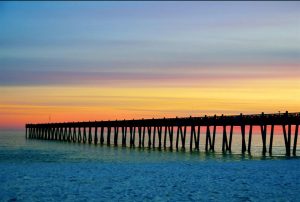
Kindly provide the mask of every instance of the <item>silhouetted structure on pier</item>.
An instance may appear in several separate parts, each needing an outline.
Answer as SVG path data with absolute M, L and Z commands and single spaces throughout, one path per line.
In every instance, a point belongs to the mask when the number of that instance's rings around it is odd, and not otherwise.
M 125 147 L 126 145 L 127 132 L 129 132 L 129 147 L 145 148 L 145 140 L 148 141 L 146 147 L 151 148 L 157 147 L 167 149 L 167 138 L 169 142 L 168 148 L 173 149 L 173 138 L 176 134 L 176 149 L 177 151 L 181 142 L 181 149 L 185 149 L 186 136 L 188 130 L 190 135 L 190 150 L 200 150 L 200 128 L 205 126 L 206 132 L 205 151 L 215 151 L 215 139 L 217 127 L 222 127 L 223 131 L 222 142 L 222 152 L 231 151 L 233 132 L 233 127 L 240 126 L 242 139 L 241 145 L 242 153 L 251 152 L 252 129 L 254 125 L 261 127 L 262 146 L 263 144 L 262 152 L 264 156 L 267 151 L 267 126 L 271 126 L 269 149 L 269 153 L 272 154 L 272 150 L 274 130 L 275 125 L 282 126 L 285 146 L 287 156 L 291 155 L 291 144 L 292 125 L 295 125 L 295 131 L 293 146 L 293 155 L 296 155 L 298 131 L 300 120 L 300 113 L 287 113 L 279 114 L 264 114 L 228 116 L 210 116 L 198 117 L 176 118 L 151 119 L 106 121 L 84 122 L 54 123 L 36 124 L 26 124 L 26 138 L 33 139 L 39 139 L 63 141 L 74 142 L 92 143 L 97 144 L 104 144 L 118 146 L 119 134 L 119 129 L 121 129 L 121 145 Z M 248 147 L 246 144 L 246 126 L 249 126 L 249 130 Z M 111 143 L 111 135 L 113 135 L 113 143 Z M 175 135 L 173 131 L 178 131 Z M 158 144 L 155 143 L 157 137 Z M 229 135 L 227 130 L 229 126 Z

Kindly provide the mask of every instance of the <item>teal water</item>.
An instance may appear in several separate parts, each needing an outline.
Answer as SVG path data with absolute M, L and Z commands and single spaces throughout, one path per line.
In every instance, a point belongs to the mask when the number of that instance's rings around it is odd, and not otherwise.
M 234 153 L 223 155 L 219 152 L 207 154 L 203 152 L 176 152 L 141 149 L 120 148 L 94 145 L 36 140 L 25 140 L 23 132 L 0 132 L 0 201 L 263 201 L 300 201 L 300 159 L 296 157 L 288 158 L 282 155 L 281 137 L 275 136 L 275 156 L 262 157 L 259 152 L 260 148 L 259 143 L 253 145 L 254 155 L 239 155 L 239 146 L 233 147 Z

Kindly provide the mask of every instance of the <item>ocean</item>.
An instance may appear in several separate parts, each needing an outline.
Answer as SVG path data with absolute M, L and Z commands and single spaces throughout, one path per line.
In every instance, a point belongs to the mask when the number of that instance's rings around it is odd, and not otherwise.
M 273 156 L 268 155 L 264 157 L 261 154 L 261 137 L 253 134 L 253 151 L 251 155 L 240 153 L 239 135 L 235 135 L 233 141 L 233 150 L 231 154 L 222 154 L 220 143 L 221 136 L 217 134 L 216 145 L 216 153 L 204 153 L 203 137 L 201 141 L 200 152 L 178 151 L 160 151 L 156 149 L 134 149 L 109 146 L 91 145 L 87 144 L 25 139 L 25 132 L 1 131 L 0 136 L 0 201 L 294 201 L 300 201 L 300 157 L 284 157 L 283 137 L 279 135 L 274 136 Z

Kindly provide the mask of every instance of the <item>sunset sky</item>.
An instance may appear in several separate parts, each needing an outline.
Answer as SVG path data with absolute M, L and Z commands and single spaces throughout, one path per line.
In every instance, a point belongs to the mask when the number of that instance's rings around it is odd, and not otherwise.
M 0 129 L 23 128 L 25 123 L 53 122 L 103 120 L 193 116 L 248 113 L 271 113 L 281 111 L 300 112 L 300 2 L 0 2 Z

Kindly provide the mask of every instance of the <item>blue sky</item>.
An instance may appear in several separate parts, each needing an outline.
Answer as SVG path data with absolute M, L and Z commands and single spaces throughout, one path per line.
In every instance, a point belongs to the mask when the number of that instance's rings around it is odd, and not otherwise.
M 250 64 L 267 66 L 281 63 L 290 64 L 299 63 L 300 47 L 300 21 L 299 2 L 0 2 L 0 23 L 2 27 L 0 34 L 0 65 L 2 70 L 30 70 L 56 71 L 60 70 L 73 71 L 98 71 L 102 72 L 121 71 L 130 72 L 154 70 L 158 72 L 187 67 L 200 69 L 212 68 L 223 69 L 228 66 L 242 68 Z

